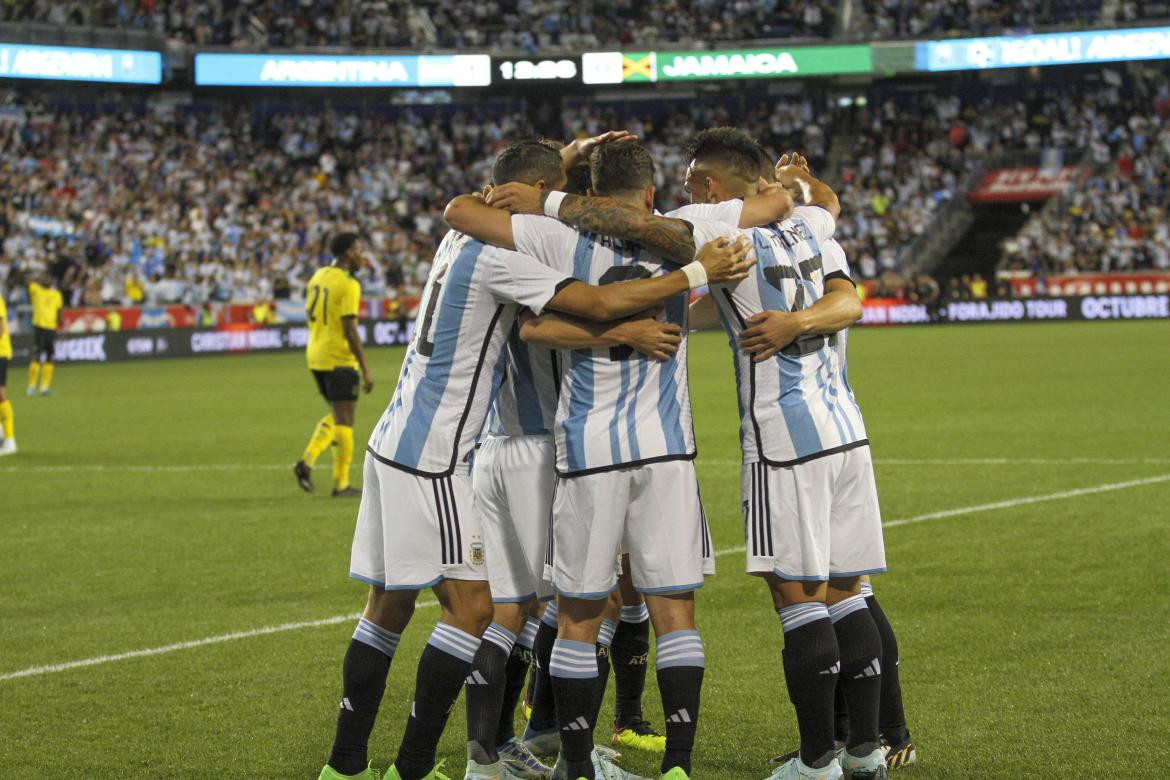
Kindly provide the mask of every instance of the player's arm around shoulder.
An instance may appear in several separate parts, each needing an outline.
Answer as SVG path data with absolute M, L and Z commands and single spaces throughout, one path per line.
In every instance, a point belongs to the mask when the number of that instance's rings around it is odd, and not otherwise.
M 627 345 L 647 356 L 657 360 L 667 360 L 677 352 L 681 343 L 681 328 L 673 323 L 661 322 L 654 318 L 654 311 L 648 311 L 639 316 L 614 322 L 596 323 L 565 315 L 551 313 L 535 316 L 530 312 L 521 313 L 520 337 L 526 342 L 554 349 L 592 349 Z
M 508 249 L 516 249 L 512 228 L 511 215 L 508 211 L 490 206 L 486 203 L 484 196 L 477 193 L 458 196 L 449 202 L 444 211 L 444 218 L 450 227 L 486 243 Z
M 844 277 L 836 277 L 825 282 L 825 294 L 808 308 L 793 312 L 767 310 L 753 315 L 745 320 L 748 327 L 744 329 L 740 337 L 740 349 L 753 355 L 753 359 L 757 362 L 769 359 L 802 336 L 816 334 L 832 334 L 848 328 L 861 318 L 864 309 L 852 280 Z

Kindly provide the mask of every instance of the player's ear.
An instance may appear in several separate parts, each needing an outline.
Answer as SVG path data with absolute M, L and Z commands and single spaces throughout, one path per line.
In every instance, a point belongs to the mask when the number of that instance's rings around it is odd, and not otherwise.
M 494 187 L 490 184 L 486 184 L 483 189 L 483 194 L 485 198 L 490 195 Z
M 644 195 L 644 205 L 646 206 L 647 210 L 652 212 L 654 209 L 654 201 L 655 189 L 653 185 L 649 185 L 645 188 Z
M 587 187 L 586 194 L 589 197 L 596 197 L 597 195 L 596 191 L 591 187 Z
M 718 191 L 721 185 L 718 181 L 710 177 L 705 177 L 706 201 L 708 203 L 716 203 L 720 202 L 718 195 Z

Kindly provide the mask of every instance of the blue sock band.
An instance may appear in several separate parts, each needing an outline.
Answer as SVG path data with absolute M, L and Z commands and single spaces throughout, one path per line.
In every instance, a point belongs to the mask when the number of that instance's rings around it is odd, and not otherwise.
M 804 625 L 823 619 L 829 619 L 828 607 L 823 602 L 805 602 L 780 608 L 777 612 L 781 620 L 784 633 L 790 632 Z
M 557 618 L 558 612 L 556 599 L 548 602 L 548 603 L 541 619 L 546 624 L 553 628 L 558 628 L 558 623 Z
M 658 638 L 655 654 L 656 658 L 656 668 L 660 669 L 683 666 L 705 668 L 705 654 L 698 630 L 681 630 L 666 634 Z
M 834 624 L 849 615 L 857 611 L 867 609 L 867 606 L 864 595 L 859 594 L 850 597 L 827 607 L 830 618 Z
M 510 655 L 512 648 L 517 641 L 517 637 L 509 631 L 497 624 L 493 623 L 486 629 L 482 638 L 485 641 L 491 642 L 499 647 L 504 651 L 505 655 Z
M 646 605 L 644 602 L 636 605 L 621 607 L 621 614 L 620 618 L 621 622 L 632 623 L 640 623 L 649 619 L 649 613 Z
M 440 622 L 436 626 L 427 643 L 432 646 L 468 663 L 472 663 L 482 640 L 447 624 Z
M 540 623 L 536 618 L 529 617 L 516 640 L 516 644 L 529 650 L 533 649 L 535 639 Z
M 401 638 L 401 634 L 394 633 L 362 617 L 359 621 L 352 638 L 381 652 L 392 659 Z
M 599 673 L 596 657 L 596 646 L 573 640 L 557 639 L 554 643 L 550 661 L 549 670 L 550 675 L 555 677 L 585 679 L 597 677 Z

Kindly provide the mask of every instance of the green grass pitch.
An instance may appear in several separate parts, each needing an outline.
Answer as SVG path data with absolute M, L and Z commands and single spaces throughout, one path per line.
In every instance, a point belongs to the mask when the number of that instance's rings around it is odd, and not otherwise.
M 9 372 L 21 453 L 0 461 L 0 759 L 5 777 L 315 777 L 328 754 L 340 690 L 340 662 L 354 622 L 345 620 L 47 673 L 12 677 L 14 671 L 356 613 L 365 587 L 345 577 L 356 503 L 300 493 L 289 470 L 323 409 L 299 354 L 97 366 L 59 366 L 55 398 L 24 398 L 24 370 Z M 875 579 L 876 590 L 899 636 L 906 707 L 922 763 L 904 774 L 916 778 L 1170 777 L 1166 727 L 1170 720 L 1170 520 L 1170 405 L 1167 393 L 1170 328 L 1160 323 L 971 326 L 857 331 L 852 335 L 850 376 L 868 421 L 887 531 L 890 572 Z M 721 554 L 719 574 L 698 593 L 698 617 L 709 657 L 694 775 L 699 780 L 757 780 L 768 774 L 767 758 L 794 745 L 796 730 L 780 667 L 781 632 L 762 585 L 742 573 L 742 552 Z M 703 333 L 692 340 L 691 379 L 700 449 L 699 472 L 718 550 L 741 547 L 737 426 L 731 369 L 723 336 Z M 409 704 L 415 663 L 438 610 L 420 608 L 394 663 L 371 749 L 377 767 L 391 761 Z M 363 442 L 390 395 L 402 350 L 373 351 L 377 388 L 359 404 L 357 439 Z M 454 776 L 462 777 L 464 726 L 460 702 L 439 748 Z M 661 708 L 651 674 L 646 710 L 661 727 Z M 657 777 L 654 760 L 632 754 L 627 767 Z M 1153 478 L 1166 480 L 1051 498 L 1055 494 Z M 316 470 L 319 487 L 328 484 L 328 455 Z M 998 507 L 940 516 L 944 511 L 1000 503 Z

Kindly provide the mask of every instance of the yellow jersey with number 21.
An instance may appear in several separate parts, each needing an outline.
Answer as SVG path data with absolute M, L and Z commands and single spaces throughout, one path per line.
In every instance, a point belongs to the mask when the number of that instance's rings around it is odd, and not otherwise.
M 358 316 L 361 294 L 361 284 L 348 272 L 336 266 L 327 266 L 317 270 L 311 278 L 306 291 L 306 309 L 309 338 L 306 353 L 308 367 L 312 370 L 330 370 L 340 367 L 358 368 L 359 364 L 346 339 L 342 317 Z

